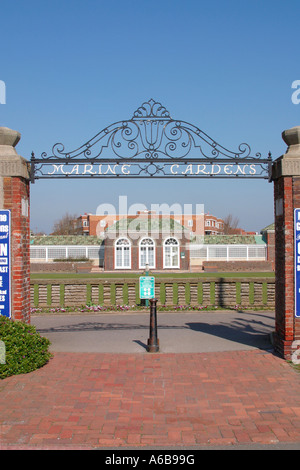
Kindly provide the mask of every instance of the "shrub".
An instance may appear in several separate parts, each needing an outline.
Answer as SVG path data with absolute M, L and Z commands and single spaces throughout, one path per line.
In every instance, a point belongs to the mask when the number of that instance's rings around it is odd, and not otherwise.
M 11 320 L 6 317 L 2 316 L 0 318 L 0 340 L 5 344 L 5 349 L 4 360 L 1 361 L 0 366 L 0 379 L 8 377 L 12 375 L 28 373 L 37 369 L 45 365 L 52 356 L 48 349 L 50 342 L 47 338 L 41 337 L 39 333 L 37 333 L 35 327 L 21 322 Z

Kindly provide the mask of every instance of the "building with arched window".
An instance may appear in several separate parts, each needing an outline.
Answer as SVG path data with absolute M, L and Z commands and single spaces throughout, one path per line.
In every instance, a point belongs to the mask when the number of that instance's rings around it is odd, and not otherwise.
M 180 260 L 179 258 L 180 254 L 179 249 L 180 251 L 180 245 L 178 240 L 174 237 L 169 237 L 164 240 L 163 245 L 163 267 L 166 269 L 176 269 L 180 268 Z
M 147 265 L 151 269 L 155 269 L 156 267 L 155 246 L 155 242 L 152 238 L 148 237 L 145 237 L 139 240 L 139 268 L 141 269 L 145 269 Z
M 127 237 L 123 237 L 118 239 L 117 239 L 115 243 L 115 269 L 131 269 L 131 244 Z
M 147 266 L 151 271 L 169 270 L 189 270 L 189 248 L 190 234 L 188 230 L 179 223 L 172 219 L 160 218 L 156 217 L 151 219 L 138 217 L 140 218 L 130 219 L 125 218 L 117 222 L 106 230 L 104 242 L 105 248 L 104 271 L 125 270 L 144 271 Z

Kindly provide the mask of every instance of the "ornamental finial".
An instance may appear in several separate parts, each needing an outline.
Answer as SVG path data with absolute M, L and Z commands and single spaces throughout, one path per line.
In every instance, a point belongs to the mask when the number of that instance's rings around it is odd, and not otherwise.
M 134 113 L 132 119 L 156 119 L 171 120 L 170 114 L 168 110 L 159 102 L 156 101 L 151 98 L 148 102 L 144 102 Z

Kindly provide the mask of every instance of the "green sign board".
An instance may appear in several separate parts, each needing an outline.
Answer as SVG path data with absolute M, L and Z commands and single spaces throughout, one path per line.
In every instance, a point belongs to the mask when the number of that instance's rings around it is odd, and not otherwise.
M 148 276 L 144 276 L 139 278 L 139 287 L 140 299 L 153 299 L 155 296 L 155 281 L 154 277 Z

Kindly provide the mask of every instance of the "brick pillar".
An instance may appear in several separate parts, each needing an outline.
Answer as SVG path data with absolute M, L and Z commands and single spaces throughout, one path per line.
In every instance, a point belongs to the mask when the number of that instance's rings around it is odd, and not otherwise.
M 282 132 L 282 137 L 285 143 L 288 145 L 287 152 L 273 163 L 272 176 L 274 183 L 275 227 L 275 275 L 276 279 L 275 288 L 275 348 L 280 355 L 286 359 L 290 359 L 297 340 L 300 340 L 300 318 L 295 318 L 294 273 L 294 208 L 300 208 L 300 126 Z
M 30 177 L 29 162 L 17 154 L 15 148 L 21 137 L 19 132 L 4 127 L 0 127 L 0 209 L 7 209 L 11 211 L 11 315 L 12 319 L 30 323 L 30 255 L 29 251 L 30 241 L 30 226 L 29 215 L 30 211 L 29 198 L 29 183 Z

